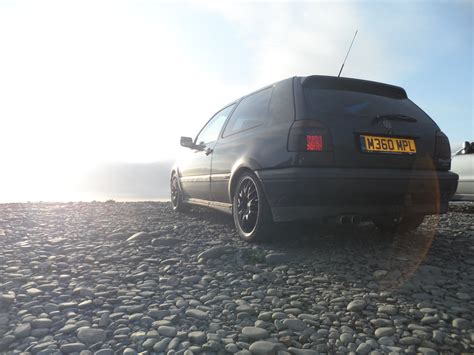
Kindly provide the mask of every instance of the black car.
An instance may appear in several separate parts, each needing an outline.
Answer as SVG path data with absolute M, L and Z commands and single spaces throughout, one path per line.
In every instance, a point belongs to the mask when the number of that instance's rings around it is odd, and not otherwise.
M 180 212 L 190 204 L 212 207 L 232 213 L 239 235 L 247 241 L 254 241 L 270 235 L 275 222 L 291 221 L 303 219 L 336 219 L 343 223 L 356 223 L 362 219 L 370 219 L 383 231 L 409 231 L 418 227 L 426 215 L 445 213 L 450 199 L 456 190 L 458 176 L 450 171 L 451 156 L 449 140 L 432 119 L 408 98 L 404 88 L 381 83 L 355 79 L 315 75 L 306 77 L 292 77 L 270 85 L 230 103 L 214 115 L 201 130 L 195 139 L 182 136 L 181 145 L 190 149 L 184 158 L 172 168 L 170 183 L 173 209 Z

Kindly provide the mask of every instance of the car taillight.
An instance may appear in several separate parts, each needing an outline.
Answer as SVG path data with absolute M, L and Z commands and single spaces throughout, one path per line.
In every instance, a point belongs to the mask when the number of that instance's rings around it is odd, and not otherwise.
M 328 152 L 333 150 L 332 139 L 329 130 L 322 122 L 313 120 L 296 120 L 293 124 L 290 130 L 288 142 L 288 150 L 298 152 L 296 151 L 304 152 L 302 151 L 313 152 Z
M 323 136 L 321 135 L 307 135 L 306 138 L 306 150 L 309 151 L 323 151 Z
M 435 146 L 435 152 L 434 157 L 437 170 L 449 170 L 451 166 L 451 152 L 449 140 L 447 136 L 441 131 L 437 131 L 436 135 Z

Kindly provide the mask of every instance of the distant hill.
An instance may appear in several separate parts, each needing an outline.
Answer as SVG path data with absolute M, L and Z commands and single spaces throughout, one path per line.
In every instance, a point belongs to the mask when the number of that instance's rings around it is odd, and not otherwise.
M 148 164 L 130 163 L 112 163 L 101 165 L 86 175 L 76 188 L 87 195 L 96 196 L 98 200 L 108 199 L 127 200 L 146 200 L 169 199 L 169 176 L 172 162 L 157 162 Z

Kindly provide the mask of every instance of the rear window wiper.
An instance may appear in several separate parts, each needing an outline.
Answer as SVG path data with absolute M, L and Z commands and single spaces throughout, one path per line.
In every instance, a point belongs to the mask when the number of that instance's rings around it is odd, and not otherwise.
M 378 115 L 374 117 L 374 122 L 377 122 L 384 119 L 391 120 L 398 120 L 410 122 L 417 122 L 417 119 L 413 117 L 402 114 L 386 114 L 384 115 Z

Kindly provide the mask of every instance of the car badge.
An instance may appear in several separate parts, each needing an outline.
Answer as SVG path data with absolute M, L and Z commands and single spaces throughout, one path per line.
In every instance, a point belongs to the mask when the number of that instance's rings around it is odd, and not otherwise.
M 392 127 L 391 122 L 385 119 L 383 119 L 382 122 L 383 126 L 390 131 L 391 131 Z
M 387 130 L 387 134 L 391 135 L 393 133 L 392 130 L 392 125 L 390 121 L 388 120 L 384 119 L 382 120 L 382 124 Z

